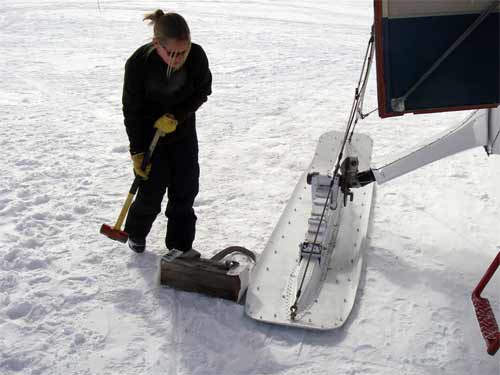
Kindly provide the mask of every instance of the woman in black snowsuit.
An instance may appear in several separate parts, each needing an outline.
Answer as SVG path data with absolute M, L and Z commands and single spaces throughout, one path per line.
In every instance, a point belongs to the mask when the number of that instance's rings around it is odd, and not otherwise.
M 153 41 L 139 48 L 128 60 L 125 67 L 125 75 L 123 93 L 123 106 L 124 120 L 130 144 L 130 150 L 134 166 L 134 172 L 145 179 L 139 188 L 137 196 L 129 211 L 124 230 L 129 234 L 129 247 L 136 252 L 143 252 L 145 248 L 145 240 L 157 215 L 161 210 L 161 203 L 168 186 L 168 202 L 165 214 L 168 219 L 165 246 L 170 250 L 175 249 L 192 255 L 192 244 L 194 240 L 196 218 L 193 207 L 199 184 L 198 144 L 195 123 L 195 112 L 207 99 L 211 92 L 212 79 L 206 55 L 201 46 L 191 42 L 189 27 L 183 17 L 175 13 L 168 13 L 159 10 L 146 16 L 143 20 L 150 20 L 154 27 L 154 36 Z M 151 164 L 144 170 L 140 169 L 145 153 L 153 137 L 157 127 L 167 134 L 160 139 L 151 160 Z

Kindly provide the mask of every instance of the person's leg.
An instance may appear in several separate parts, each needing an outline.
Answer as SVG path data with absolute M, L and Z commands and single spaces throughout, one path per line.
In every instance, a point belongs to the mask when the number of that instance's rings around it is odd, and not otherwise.
M 165 242 L 166 246 L 169 250 L 176 249 L 184 252 L 190 250 L 195 237 L 195 231 L 196 217 L 193 207 L 194 201 L 199 189 L 198 145 L 196 135 L 173 145 L 169 151 L 169 156 L 172 160 L 169 186 L 168 191 L 168 202 L 165 214 L 168 219 L 166 238 Z
M 168 166 L 168 162 L 163 155 L 165 151 L 163 146 L 156 149 L 152 159 L 152 166 L 148 180 L 142 181 L 135 199 L 130 208 L 124 228 L 132 241 L 145 239 L 149 233 L 156 217 L 161 210 L 161 203 L 165 193 L 168 183 L 168 177 L 169 173 Z

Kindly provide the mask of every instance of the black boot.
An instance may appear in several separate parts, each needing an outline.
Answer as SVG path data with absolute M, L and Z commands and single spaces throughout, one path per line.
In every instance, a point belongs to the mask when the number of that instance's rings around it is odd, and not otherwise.
M 180 258 L 189 259 L 193 259 L 200 258 L 201 256 L 201 254 L 196 250 L 192 248 L 189 250 L 185 251 L 179 256 Z
M 175 249 L 171 249 L 161 258 L 169 262 L 177 258 L 181 259 L 192 260 L 200 258 L 201 254 L 197 251 L 195 249 L 191 249 L 186 251 L 182 251 Z
M 130 249 L 137 253 L 142 253 L 144 252 L 146 247 L 146 243 L 145 238 L 137 237 L 129 237 L 128 241 L 128 245 Z

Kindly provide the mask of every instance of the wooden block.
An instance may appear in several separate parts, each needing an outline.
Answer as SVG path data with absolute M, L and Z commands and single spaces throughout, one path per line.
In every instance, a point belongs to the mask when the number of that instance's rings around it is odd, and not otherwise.
M 177 258 L 171 261 L 167 261 L 161 258 L 160 267 L 160 284 L 187 291 L 200 293 L 239 302 L 248 285 L 249 267 L 239 265 L 228 270 L 224 263 L 216 262 L 201 258 L 195 259 L 181 259 Z

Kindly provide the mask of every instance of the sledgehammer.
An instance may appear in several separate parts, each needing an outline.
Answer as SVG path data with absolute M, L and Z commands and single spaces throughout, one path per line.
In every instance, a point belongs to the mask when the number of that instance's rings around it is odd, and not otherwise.
M 128 234 L 124 231 L 121 228 L 135 195 L 142 180 L 141 176 L 136 175 L 136 176 L 132 184 L 125 202 L 121 210 L 118 218 L 114 226 L 102 224 L 99 232 L 114 240 L 126 243 L 128 239 Z M 160 137 L 164 136 L 166 134 L 158 128 L 148 149 L 145 154 L 141 167 L 142 170 L 145 170 L 150 161 L 155 148 Z

